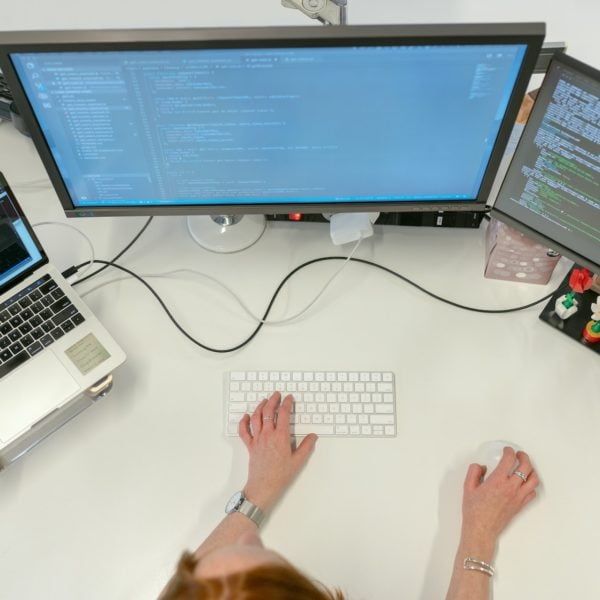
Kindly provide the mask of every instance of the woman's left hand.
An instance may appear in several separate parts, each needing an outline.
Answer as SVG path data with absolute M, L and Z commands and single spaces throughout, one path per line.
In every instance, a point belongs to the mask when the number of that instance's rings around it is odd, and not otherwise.
M 239 434 L 249 452 L 249 467 L 247 484 L 244 488 L 245 496 L 264 511 L 269 512 L 273 506 L 289 486 L 301 470 L 314 450 L 317 439 L 316 434 L 310 434 L 305 437 L 296 449 L 292 448 L 290 433 L 290 416 L 293 405 L 293 395 L 287 395 L 282 401 L 280 392 L 275 392 L 269 398 L 262 401 L 251 416 L 246 413 L 239 423 Z

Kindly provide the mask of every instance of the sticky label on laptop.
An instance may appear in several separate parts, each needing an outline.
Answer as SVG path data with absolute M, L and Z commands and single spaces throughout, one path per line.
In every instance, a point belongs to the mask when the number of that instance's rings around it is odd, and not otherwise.
M 97 366 L 109 358 L 110 354 L 102 345 L 92 333 L 90 333 L 74 344 L 65 351 L 66 354 L 84 376 L 91 371 Z

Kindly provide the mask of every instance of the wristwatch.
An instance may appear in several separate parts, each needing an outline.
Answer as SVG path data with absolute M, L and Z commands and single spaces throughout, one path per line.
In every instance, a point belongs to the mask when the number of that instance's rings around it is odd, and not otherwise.
M 259 527 L 267 516 L 265 514 L 261 509 L 246 498 L 243 491 L 237 491 L 226 504 L 225 511 L 227 514 L 231 514 L 238 511 L 250 519 Z

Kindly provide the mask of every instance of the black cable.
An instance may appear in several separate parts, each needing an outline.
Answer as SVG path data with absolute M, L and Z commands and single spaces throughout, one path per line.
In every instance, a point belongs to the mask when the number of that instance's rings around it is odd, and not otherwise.
M 102 267 L 78 280 L 74 281 L 72 285 L 74 286 L 79 284 L 98 274 L 103 271 L 111 265 L 121 257 L 124 253 L 128 251 L 144 232 L 147 228 L 152 220 L 153 220 L 153 216 L 150 216 L 145 223 L 141 229 L 131 241 L 128 245 L 119 252 L 113 259 L 109 261 Z M 93 261 L 96 262 L 101 262 L 99 261 Z
M 206 345 L 200 342 L 190 335 L 178 322 L 172 314 L 162 299 L 150 284 L 147 283 L 143 278 L 132 271 L 112 261 L 106 261 L 95 258 L 94 262 L 102 264 L 106 267 L 111 266 L 128 274 L 139 281 L 149 290 L 159 303 L 169 318 L 181 333 L 194 344 L 208 351 L 216 353 L 227 353 L 232 352 L 241 348 L 247 344 L 253 339 L 264 324 L 261 322 L 247 339 L 233 347 L 224 349 L 214 348 Z M 278 288 L 269 305 L 262 320 L 266 318 L 278 293 L 280 288 Z M 79 268 L 87 263 L 78 264 L 76 268 Z
M 276 299 L 283 287 L 291 277 L 304 268 L 313 264 L 330 260 L 348 260 L 342 256 L 331 256 L 317 258 L 303 263 L 291 271 L 285 276 L 276 289 L 266 309 L 261 321 L 251 334 L 242 342 L 230 348 L 221 349 L 208 346 L 200 342 L 193 337 L 180 325 L 156 291 L 143 278 L 132 271 L 117 264 L 113 261 L 93 260 L 104 265 L 103 269 L 112 266 L 128 274 L 138 280 L 151 292 L 178 330 L 194 344 L 208 351 L 216 353 L 227 353 L 235 351 L 245 346 L 258 334 L 271 310 Z M 463 305 L 447 299 L 427 290 L 404 276 L 382 265 L 368 260 L 357 258 L 350 258 L 351 261 L 360 263 L 375 267 L 395 276 L 433 298 L 460 309 L 489 314 L 498 314 L 521 311 L 536 305 L 552 297 L 558 289 L 547 295 L 531 303 L 522 306 L 504 309 L 485 309 Z M 88 263 L 83 263 L 74 267 L 77 269 Z
M 404 276 L 382 265 L 364 259 L 356 258 L 351 258 L 352 261 L 363 263 L 380 269 L 398 278 L 419 290 L 429 296 L 435 299 L 460 309 L 487 314 L 501 314 L 505 313 L 516 312 L 530 308 L 550 298 L 558 291 L 559 287 L 549 294 L 531 303 L 521 306 L 503 309 L 487 309 L 472 307 L 458 303 L 442 297 L 426 289 Z M 344 257 L 327 257 L 323 259 L 317 259 L 313 262 L 320 260 L 337 259 L 344 259 Z

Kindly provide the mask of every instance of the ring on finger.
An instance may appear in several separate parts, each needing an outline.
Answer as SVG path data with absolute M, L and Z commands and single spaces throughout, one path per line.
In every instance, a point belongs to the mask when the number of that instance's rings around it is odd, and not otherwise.
M 527 482 L 528 477 L 526 474 L 519 470 L 515 470 L 512 474 L 517 476 L 523 480 L 523 482 Z

